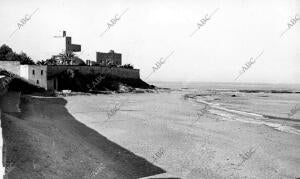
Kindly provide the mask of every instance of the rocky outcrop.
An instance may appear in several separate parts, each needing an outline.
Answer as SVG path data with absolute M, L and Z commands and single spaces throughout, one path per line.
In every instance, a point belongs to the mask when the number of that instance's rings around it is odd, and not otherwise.
M 99 74 L 97 75 L 89 74 L 85 75 L 80 73 L 80 72 L 72 70 L 68 70 L 63 72 L 56 76 L 58 80 L 58 89 L 59 91 L 64 90 L 70 90 L 80 92 L 106 91 L 125 92 L 130 92 L 135 88 L 147 89 L 151 89 L 155 88 L 155 86 L 147 84 L 147 83 L 140 79 L 130 78 L 124 78 L 108 75 L 103 75 Z

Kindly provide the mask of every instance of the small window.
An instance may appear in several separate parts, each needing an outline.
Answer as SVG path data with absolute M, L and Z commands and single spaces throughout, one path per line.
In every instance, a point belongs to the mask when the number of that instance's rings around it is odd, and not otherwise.
M 39 84 L 39 80 L 37 80 L 37 84 Z
M 35 70 L 32 70 L 32 74 L 35 75 Z
M 41 70 L 41 75 L 43 75 L 43 70 Z

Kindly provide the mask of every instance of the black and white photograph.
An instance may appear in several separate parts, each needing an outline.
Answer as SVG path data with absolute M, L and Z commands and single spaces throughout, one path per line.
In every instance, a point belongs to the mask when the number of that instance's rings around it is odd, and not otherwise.
M 0 178 L 7 179 L 300 179 L 300 0 L 85 0 L 0 0 L 0 151 Z

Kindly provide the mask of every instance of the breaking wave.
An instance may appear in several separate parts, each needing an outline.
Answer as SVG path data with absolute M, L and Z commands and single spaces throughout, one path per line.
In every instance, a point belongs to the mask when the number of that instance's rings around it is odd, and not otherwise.
M 265 125 L 277 130 L 284 132 L 300 135 L 300 132 L 299 127 L 297 130 L 297 126 L 300 126 L 300 121 L 287 118 L 278 117 L 276 116 L 272 116 L 243 111 L 233 109 L 229 109 L 224 107 L 217 103 L 211 103 L 197 98 L 198 95 L 188 95 L 184 97 L 186 97 L 191 98 L 195 100 L 195 102 L 205 104 L 209 106 L 208 113 L 216 115 L 221 117 L 220 121 L 221 120 L 232 121 L 236 121 L 260 125 Z M 290 122 L 294 122 L 291 125 Z M 289 123 L 286 122 L 288 121 Z

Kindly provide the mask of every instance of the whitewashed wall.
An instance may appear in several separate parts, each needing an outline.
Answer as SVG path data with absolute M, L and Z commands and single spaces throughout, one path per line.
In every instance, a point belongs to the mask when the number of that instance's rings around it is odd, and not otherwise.
M 3 165 L 3 138 L 2 133 L 2 129 L 1 125 L 2 127 L 1 121 L 2 123 L 2 117 L 1 119 L 2 113 L 1 108 L 0 110 L 0 148 L 1 152 L 0 157 L 0 164 L 1 162 L 0 167 L 0 177 L 3 178 L 5 170 L 4 166 Z

